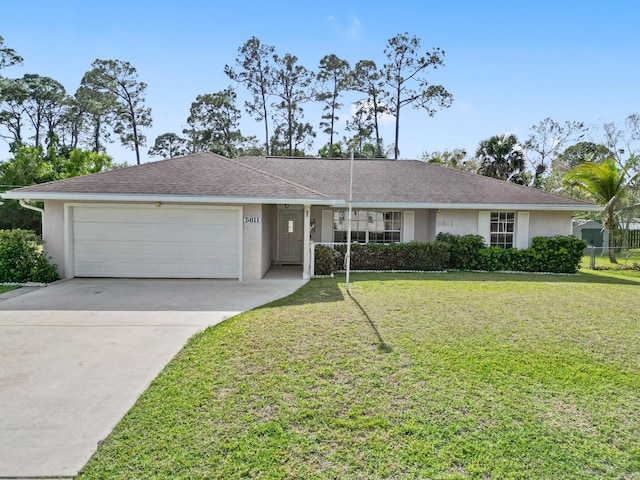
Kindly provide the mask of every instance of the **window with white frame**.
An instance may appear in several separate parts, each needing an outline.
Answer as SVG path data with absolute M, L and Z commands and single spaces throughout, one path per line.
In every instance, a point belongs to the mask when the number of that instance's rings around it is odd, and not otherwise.
M 515 212 L 491 212 L 490 231 L 490 246 L 497 246 L 505 248 L 512 248 L 514 245 L 515 219 Z
M 401 239 L 401 226 L 402 212 L 398 211 L 353 211 L 350 218 L 351 226 L 351 241 L 359 243 L 398 243 Z M 335 243 L 346 243 L 349 224 L 348 211 L 334 211 L 334 233 L 333 238 Z

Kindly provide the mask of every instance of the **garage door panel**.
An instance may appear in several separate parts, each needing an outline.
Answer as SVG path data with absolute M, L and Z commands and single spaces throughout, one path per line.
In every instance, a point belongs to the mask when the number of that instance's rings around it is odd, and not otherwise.
M 100 207 L 92 208 L 79 207 L 74 210 L 74 221 L 85 222 L 90 222 L 95 220 L 98 215 L 101 222 L 112 222 L 143 223 L 147 222 L 151 219 L 161 219 L 162 223 L 175 224 L 201 224 L 205 225 L 214 224 L 227 224 L 237 221 L 237 211 L 233 209 L 224 210 L 192 209 L 185 210 L 168 207 L 152 208 L 145 209 L 133 208 Z
M 99 239 L 101 241 L 112 241 L 116 243 L 119 241 L 127 242 L 128 241 L 152 241 L 157 238 L 161 231 L 156 228 L 151 228 L 147 225 L 117 222 L 119 223 L 104 223 L 92 222 L 90 223 L 76 223 L 74 227 L 74 235 L 76 242 L 81 241 L 95 242 Z
M 120 208 L 112 207 L 94 207 L 88 208 L 82 207 L 74 208 L 74 221 L 79 222 L 92 222 L 99 218 L 101 223 L 112 223 L 125 221 L 131 223 L 137 223 L 144 222 L 154 214 L 153 209 Z
M 109 208 L 74 207 L 73 227 L 74 271 L 77 276 L 138 277 L 147 278 L 240 278 L 240 213 L 239 209 L 201 208 L 201 209 L 163 207 L 159 208 Z
M 175 260 L 185 261 L 197 255 L 200 262 L 209 259 L 220 261 L 228 257 L 234 257 L 238 249 L 237 244 L 217 244 L 215 250 L 211 250 L 211 245 L 203 242 L 186 244 L 164 243 L 144 244 L 140 243 L 134 244 L 127 242 L 80 242 L 76 244 L 75 255 L 76 261 L 84 259 L 100 259 L 106 261 L 117 256 L 131 262 L 144 257 L 154 258 L 158 255 L 170 256 Z
M 142 244 L 133 244 L 126 242 L 100 242 L 76 241 L 74 255 L 76 263 L 80 260 L 101 259 L 102 261 L 110 259 L 131 257 L 126 260 L 130 261 L 139 258 L 149 251 L 146 245 Z
M 189 238 L 201 238 L 207 241 L 212 237 L 229 238 L 238 234 L 238 227 L 226 225 L 199 225 L 177 224 L 136 224 L 119 222 L 109 223 L 87 222 L 85 223 L 76 223 L 74 233 L 75 240 L 91 240 L 98 238 L 104 241 L 138 241 L 153 242 L 161 238 L 166 241 L 177 242 Z

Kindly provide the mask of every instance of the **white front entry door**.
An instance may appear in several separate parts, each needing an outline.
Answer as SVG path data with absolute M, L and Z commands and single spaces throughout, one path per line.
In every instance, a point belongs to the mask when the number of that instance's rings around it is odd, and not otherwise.
M 303 259 L 303 241 L 304 237 L 303 230 L 303 210 L 279 210 L 278 242 L 278 263 L 302 263 Z

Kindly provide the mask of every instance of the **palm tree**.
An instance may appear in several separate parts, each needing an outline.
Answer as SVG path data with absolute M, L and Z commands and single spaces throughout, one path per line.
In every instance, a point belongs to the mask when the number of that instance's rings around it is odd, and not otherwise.
M 577 166 L 565 175 L 563 182 L 565 186 L 573 187 L 585 193 L 594 201 L 603 207 L 602 216 L 602 223 L 605 229 L 609 231 L 609 247 L 613 247 L 613 239 L 617 224 L 616 214 L 628 193 L 629 186 L 637 179 L 640 173 L 629 174 L 629 168 L 636 158 L 632 157 L 623 168 L 619 168 L 613 158 L 607 159 L 600 163 L 586 162 Z M 609 248 L 609 258 L 611 263 L 617 263 L 614 248 Z
M 498 179 L 515 183 L 523 183 L 522 174 L 525 168 L 524 153 L 522 148 L 516 136 L 512 134 L 494 135 L 493 137 L 481 142 L 475 155 L 481 163 L 478 173 L 482 175 Z

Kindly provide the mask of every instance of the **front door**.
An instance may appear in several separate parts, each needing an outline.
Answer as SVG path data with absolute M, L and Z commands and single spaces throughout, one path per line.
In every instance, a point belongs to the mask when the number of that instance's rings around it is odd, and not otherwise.
M 299 264 L 303 262 L 303 210 L 279 210 L 279 223 L 278 234 L 279 238 L 278 249 L 278 263 L 292 263 Z

